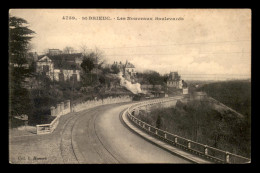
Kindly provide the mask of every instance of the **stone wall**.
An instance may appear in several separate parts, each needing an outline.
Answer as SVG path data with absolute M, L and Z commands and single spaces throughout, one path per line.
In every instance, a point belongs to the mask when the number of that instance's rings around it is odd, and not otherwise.
M 102 100 L 101 99 L 99 100 L 92 100 L 81 103 L 76 105 L 72 107 L 72 111 L 75 112 L 77 112 L 85 109 L 92 108 L 96 106 L 108 104 L 119 103 L 123 102 L 127 102 L 132 101 L 132 98 L 128 96 L 125 96 L 121 97 L 117 97 L 115 98 L 109 97 Z
M 52 106 L 50 109 L 51 111 L 51 116 L 55 116 L 55 117 L 64 115 L 70 112 L 71 112 L 70 101 L 71 100 L 67 100 L 64 102 L 62 102 L 56 105 L 56 108 Z

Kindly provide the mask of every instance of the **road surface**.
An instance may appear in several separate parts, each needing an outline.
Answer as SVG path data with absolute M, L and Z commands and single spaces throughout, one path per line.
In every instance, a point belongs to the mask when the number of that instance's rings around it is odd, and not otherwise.
M 190 161 L 185 160 L 164 150 L 145 140 L 127 128 L 121 121 L 119 116 L 122 111 L 134 103 L 120 103 L 122 104 L 105 105 L 75 113 L 63 116 L 56 130 L 52 134 L 44 135 L 39 135 L 17 138 L 12 140 L 10 154 L 12 163 L 51 163 L 90 164 L 95 163 L 100 164 L 105 163 L 190 163 Z M 28 160 L 27 157 L 32 157 L 36 155 L 36 160 Z
M 74 153 L 78 159 L 79 163 L 189 163 L 188 161 L 181 158 L 173 155 L 166 151 L 148 142 L 131 131 L 121 122 L 119 117 L 120 113 L 130 105 L 126 105 L 116 106 L 112 105 L 99 108 L 87 115 L 82 116 L 77 119 L 73 128 L 72 133 L 73 146 L 78 152 Z

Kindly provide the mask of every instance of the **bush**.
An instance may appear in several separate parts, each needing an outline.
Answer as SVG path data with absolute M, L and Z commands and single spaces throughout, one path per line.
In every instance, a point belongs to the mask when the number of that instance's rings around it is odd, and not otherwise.
M 140 113 L 138 117 L 143 121 L 156 127 L 174 134 L 211 146 L 227 151 L 235 153 L 246 157 L 250 157 L 251 153 L 251 137 L 250 131 L 251 127 L 248 123 L 248 120 L 245 118 L 241 118 L 237 117 L 237 115 L 230 111 L 222 112 L 221 113 L 214 109 L 212 104 L 205 102 L 193 101 L 185 104 L 180 101 L 176 103 L 176 107 L 166 108 L 160 108 L 153 111 L 149 114 L 144 112 Z

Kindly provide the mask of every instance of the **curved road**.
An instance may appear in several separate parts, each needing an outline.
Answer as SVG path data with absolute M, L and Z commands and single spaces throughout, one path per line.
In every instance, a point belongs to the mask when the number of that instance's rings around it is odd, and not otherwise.
M 132 104 L 128 103 L 129 104 L 117 104 L 101 106 L 88 110 L 82 111 L 71 117 L 65 122 L 64 127 L 61 133 L 60 149 L 62 158 L 64 163 L 190 163 L 190 162 L 172 154 L 148 142 L 124 126 L 119 117 L 120 113 Z

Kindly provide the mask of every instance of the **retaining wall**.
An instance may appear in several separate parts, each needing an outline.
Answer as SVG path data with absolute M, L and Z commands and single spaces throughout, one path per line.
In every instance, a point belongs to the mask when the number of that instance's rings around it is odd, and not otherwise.
M 63 115 L 67 114 L 71 112 L 78 112 L 87 109 L 102 105 L 106 105 L 109 104 L 127 102 L 132 101 L 132 98 L 128 96 L 125 96 L 121 97 L 114 97 L 116 98 L 109 97 L 102 100 L 92 100 L 77 104 L 78 105 L 73 105 L 71 106 L 70 100 L 68 100 L 64 102 L 59 103 L 56 107 L 52 107 L 50 108 L 51 112 L 51 116 L 53 116 L 56 118 L 49 124 L 44 124 L 36 125 L 36 128 L 37 134 L 45 134 L 52 133 L 55 129 L 57 126 L 59 122 L 59 118 Z

